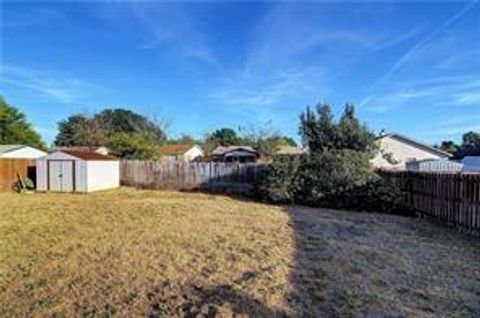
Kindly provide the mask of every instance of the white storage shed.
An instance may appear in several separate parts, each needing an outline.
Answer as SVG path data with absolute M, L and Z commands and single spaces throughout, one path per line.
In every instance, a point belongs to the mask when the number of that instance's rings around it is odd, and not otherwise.
M 43 191 L 66 192 L 88 192 L 109 189 L 119 187 L 120 183 L 119 168 L 119 161 L 115 158 L 93 152 L 89 152 L 69 150 L 62 150 L 51 153 L 37 160 L 36 164 L 37 182 L 37 191 Z

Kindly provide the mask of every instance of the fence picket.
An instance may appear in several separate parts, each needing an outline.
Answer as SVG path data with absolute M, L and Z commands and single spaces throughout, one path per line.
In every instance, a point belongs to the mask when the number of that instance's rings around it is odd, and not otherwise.
M 408 207 L 413 209 L 421 215 L 427 215 L 465 231 L 480 234 L 480 174 L 464 174 L 412 172 L 384 171 L 379 171 L 382 176 L 400 188 L 402 192 L 403 203 Z
M 126 160 L 120 161 L 120 176 L 122 184 L 147 188 L 156 188 L 189 189 L 200 188 L 222 190 L 230 192 L 238 192 L 245 193 L 252 189 L 252 186 L 266 165 L 260 164 L 246 163 L 242 164 L 236 163 L 222 163 L 210 162 L 202 163 L 174 162 L 164 163 L 152 161 Z

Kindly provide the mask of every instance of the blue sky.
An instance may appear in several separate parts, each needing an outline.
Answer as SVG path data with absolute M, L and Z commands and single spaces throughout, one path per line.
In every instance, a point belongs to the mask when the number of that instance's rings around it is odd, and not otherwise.
M 312 2 L 303 4 L 266 2 L 236 4 L 217 2 L 166 3 L 154 2 L 61 2 L 51 3 L 1 2 L 0 93 L 12 104 L 22 109 L 47 141 L 51 142 L 56 133 L 56 122 L 74 113 L 90 114 L 108 107 L 124 107 L 170 122 L 169 134 L 174 136 L 184 132 L 199 137 L 215 128 L 270 124 L 271 129 L 292 136 L 297 135 L 298 115 L 307 105 L 323 102 L 332 103 L 337 114 L 346 102 L 355 103 L 360 116 L 372 129 L 398 132 L 432 143 L 447 139 L 459 140 L 462 133 L 469 130 L 480 130 L 480 3 L 476 1 L 424 3 L 386 2 Z

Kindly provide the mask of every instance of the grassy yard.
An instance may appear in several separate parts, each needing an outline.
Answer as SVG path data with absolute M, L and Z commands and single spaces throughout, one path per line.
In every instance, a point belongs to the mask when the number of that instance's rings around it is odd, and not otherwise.
M 204 316 L 241 314 L 253 316 L 313 315 L 320 316 L 381 316 L 386 314 L 405 316 L 441 316 L 478 317 L 480 310 L 480 240 L 422 220 L 395 216 L 315 209 L 274 207 L 222 196 L 162 191 L 139 191 L 125 188 L 115 191 L 83 195 L 51 194 L 24 195 L 0 193 L 0 316 L 20 316 L 58 314 L 88 316 L 115 315 L 122 316 L 147 315 L 151 316 L 194 315 Z

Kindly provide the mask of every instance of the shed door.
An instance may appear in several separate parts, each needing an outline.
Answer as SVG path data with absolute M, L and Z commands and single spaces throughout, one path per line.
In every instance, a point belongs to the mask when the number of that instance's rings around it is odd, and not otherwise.
M 49 191 L 66 192 L 72 192 L 74 188 L 73 187 L 73 172 L 74 166 L 73 168 L 74 161 L 49 161 Z

